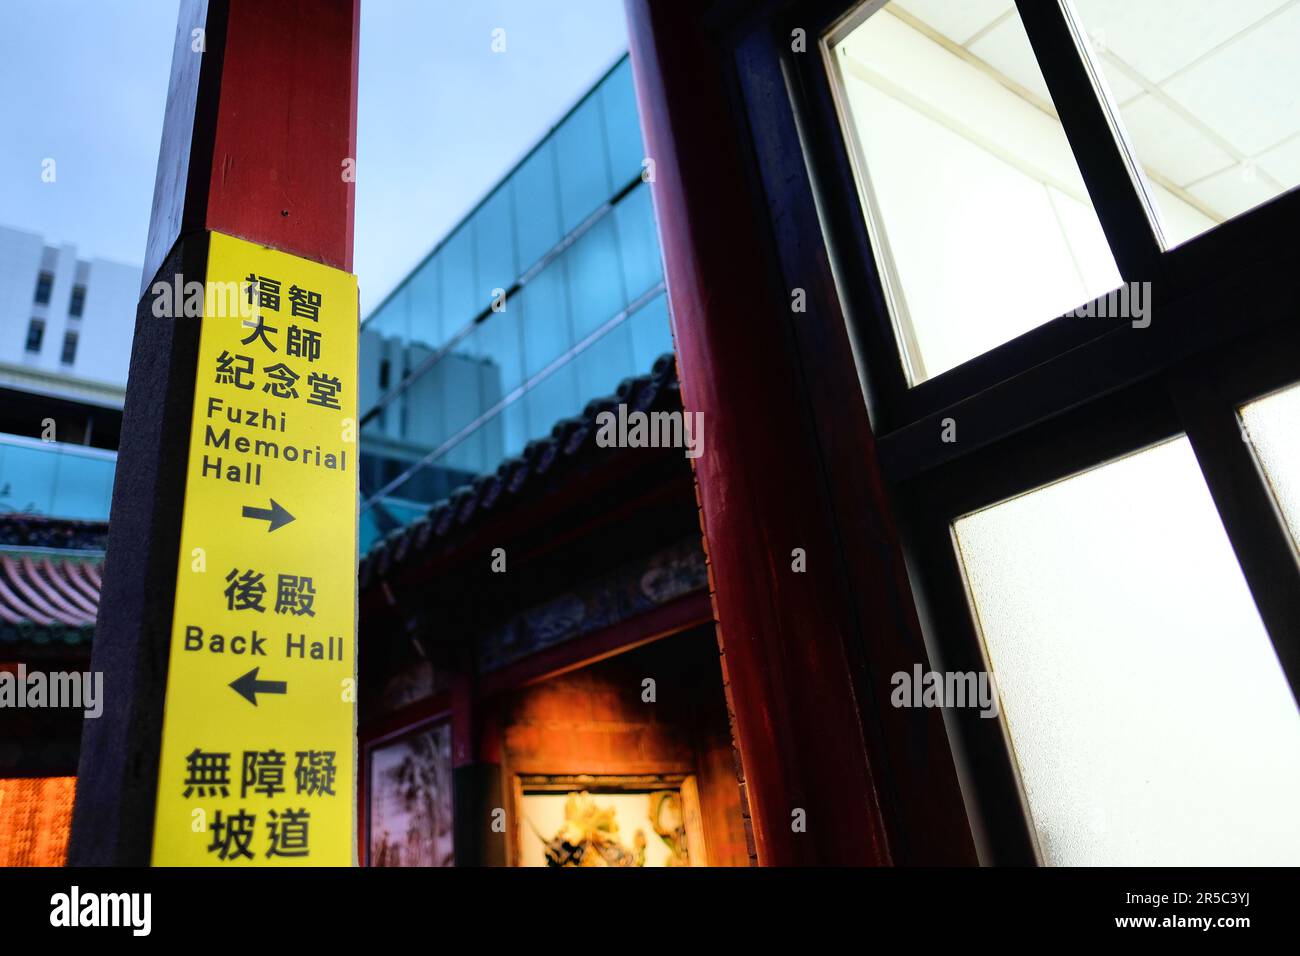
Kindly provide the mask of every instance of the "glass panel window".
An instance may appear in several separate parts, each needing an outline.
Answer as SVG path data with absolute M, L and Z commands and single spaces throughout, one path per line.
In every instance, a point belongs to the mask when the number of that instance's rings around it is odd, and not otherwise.
M 452 430 L 446 420 L 453 412 L 445 404 L 443 383 L 455 364 L 454 355 L 450 353 L 442 360 L 409 381 L 397 404 L 402 416 L 389 430 L 414 457 L 437 447 L 448 438 Z
M 631 333 L 636 374 L 648 374 L 660 355 L 674 352 L 666 295 L 660 294 L 631 316 L 628 321 Z
M 461 483 L 469 482 L 474 477 L 485 472 L 488 466 L 485 457 L 485 434 L 482 428 L 476 428 L 456 441 L 438 460 L 437 467 L 462 474 Z M 491 464 L 495 465 L 499 459 L 495 459 Z
M 1245 405 L 1240 412 L 1243 425 L 1243 437 L 1250 441 L 1293 539 L 1300 549 L 1300 384 Z
M 483 381 L 485 403 L 490 407 L 521 384 L 523 380 L 523 362 L 521 328 L 522 313 L 516 301 L 507 298 L 504 311 L 490 313 L 485 320 L 477 324 L 464 346 L 484 364 Z
M 81 317 L 83 314 L 86 295 L 86 287 L 82 285 L 75 285 L 72 290 L 69 308 L 69 314 L 73 317 Z
M 443 407 L 447 438 L 453 437 L 480 416 L 484 410 L 482 398 L 484 378 L 495 379 L 497 370 L 489 361 L 475 356 L 467 349 L 459 346 L 444 355 L 431 371 L 441 386 L 441 400 Z
M 450 336 L 470 323 L 479 311 L 472 236 L 473 222 L 462 225 L 446 242 L 437 254 L 440 272 L 441 302 L 445 333 Z
M 34 301 L 38 304 L 48 304 L 50 300 L 52 291 L 54 277 L 52 273 L 47 271 L 43 271 L 38 274 L 38 279 L 34 295 Z
M 489 466 L 495 466 L 508 457 L 520 455 L 528 440 L 526 412 L 526 403 L 522 397 L 506 405 L 487 426 L 494 430 L 492 441 L 498 443 L 489 450 Z
M 479 307 L 491 304 L 495 289 L 509 290 L 518 275 L 514 252 L 514 241 L 510 190 L 499 187 L 476 213 L 474 230 L 479 288 L 476 298 Z
M 642 173 L 644 156 L 630 60 L 625 58 L 601 85 L 599 94 L 606 125 L 609 164 L 615 191 Z
M 569 281 L 571 314 L 575 340 L 580 341 L 616 315 L 625 307 L 625 298 L 617 234 L 613 216 L 607 214 L 583 234 L 565 255 Z
M 64 336 L 61 355 L 61 363 L 65 365 L 70 365 L 74 364 L 76 355 L 78 340 L 78 334 L 73 331 L 67 331 Z
M 1294 819 L 1300 800 L 1300 716 L 1187 439 L 1178 438 L 963 517 L 953 523 L 954 536 L 1044 861 L 1053 864 L 1172 865 L 1293 864 L 1300 859 L 1300 830 Z
M 26 351 L 30 353 L 39 353 L 42 347 L 45 324 L 42 319 L 32 318 L 29 323 L 25 346 Z
M 607 200 L 612 192 L 606 160 L 606 147 L 599 98 L 592 94 L 564 122 L 556 134 L 555 143 L 560 192 L 563 231 L 566 235 L 573 230 Z
M 531 388 L 523 398 L 526 403 L 529 440 L 543 438 L 550 435 L 555 424 L 563 419 L 579 415 L 585 403 L 579 398 L 574 363 L 570 362 L 558 368 Z
M 455 316 L 444 316 L 440 291 L 442 271 L 442 258 L 435 254 L 409 277 L 406 286 L 410 324 L 411 341 L 430 349 L 435 349 L 445 344 L 449 338 L 463 326 L 464 322 Z
M 85 520 L 103 520 L 108 517 L 116 459 L 112 453 L 17 437 L 0 435 L 0 512 L 28 512 L 58 518 Z
M 650 370 L 634 368 L 631 336 L 629 323 L 625 320 L 583 350 L 574 360 L 577 375 L 580 400 L 585 403 L 595 398 L 614 394 L 623 379 Z
M 108 515 L 115 469 L 115 459 L 84 457 L 67 452 L 58 456 L 58 475 L 52 490 L 52 501 L 49 514 L 63 518 L 101 520 Z
M 1075 12 L 1116 111 L 1145 178 L 1144 186 L 1157 214 L 1166 247 L 1174 247 L 1300 184 L 1300 76 L 1294 67 L 1300 42 L 1300 7 L 1289 0 L 1141 0 L 1073 0 Z
M 615 208 L 614 215 L 618 229 L 619 248 L 623 263 L 624 279 L 629 300 L 634 301 L 662 279 L 662 263 L 649 185 L 643 182 L 623 198 Z
M 1014 5 L 1010 2 L 947 3 L 894 0 L 862 20 L 852 18 L 826 40 L 839 105 L 876 256 L 910 383 L 917 384 L 967 361 L 1119 286 L 1121 278 Z
M 511 186 L 514 194 L 516 246 L 521 271 L 531 268 L 540 258 L 557 244 L 562 236 L 560 222 L 554 139 L 549 139 L 528 156 L 511 178 Z
M 525 378 L 530 378 L 574 345 L 569 325 L 565 272 L 565 258 L 561 257 L 554 260 L 527 283 L 507 306 L 514 309 L 516 299 L 522 312 L 524 335 Z
M 371 316 L 365 324 L 366 329 L 385 338 L 391 338 L 405 342 L 412 338 L 409 310 L 409 284 L 395 290 Z

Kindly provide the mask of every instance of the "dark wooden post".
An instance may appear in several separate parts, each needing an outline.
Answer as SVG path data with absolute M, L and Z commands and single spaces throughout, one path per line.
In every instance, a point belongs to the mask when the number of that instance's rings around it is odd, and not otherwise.
M 350 272 L 352 263 L 359 0 L 183 0 L 179 16 L 112 503 L 107 560 L 91 667 L 104 673 L 106 702 L 103 717 L 85 723 L 69 854 L 72 865 L 146 865 L 150 859 L 158 764 L 200 322 L 153 317 L 153 282 L 203 281 L 209 231 L 219 231 Z
M 631 54 L 665 264 L 685 408 L 703 413 L 705 449 L 694 465 L 717 625 L 759 862 L 768 865 L 859 864 L 974 860 L 941 723 L 931 714 L 915 721 L 919 733 L 890 750 L 881 740 L 900 722 L 887 711 L 889 661 L 870 661 L 871 648 L 906 633 L 920 640 L 897 540 L 890 523 L 866 411 L 833 289 L 807 290 L 814 309 L 792 315 L 791 290 L 781 288 L 779 258 L 763 239 L 772 233 L 755 174 L 757 141 L 733 90 L 734 50 L 708 28 L 709 5 L 627 0 Z M 936 839 L 917 833 L 898 793 L 910 752 L 912 765 L 926 765 L 950 809 Z M 801 549 L 807 570 L 796 570 L 796 549 Z
M 496 812 L 506 808 L 499 756 L 499 733 L 494 714 L 483 706 L 472 672 L 472 662 L 465 653 L 451 689 L 451 701 L 453 828 L 456 867 L 501 866 L 506 864 L 506 817 Z

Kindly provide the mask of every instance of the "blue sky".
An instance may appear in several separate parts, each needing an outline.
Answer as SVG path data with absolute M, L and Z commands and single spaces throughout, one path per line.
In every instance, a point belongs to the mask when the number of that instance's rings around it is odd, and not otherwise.
M 387 293 L 625 50 L 627 41 L 621 0 L 362 0 L 356 252 L 363 315 Z M 145 245 L 177 7 L 175 0 L 0 0 L 0 224 L 40 233 L 49 241 L 75 243 L 81 253 L 139 265 Z M 41 163 L 46 157 L 57 160 L 57 182 L 41 182 Z M 505 29 L 506 52 L 492 53 L 492 30 Z

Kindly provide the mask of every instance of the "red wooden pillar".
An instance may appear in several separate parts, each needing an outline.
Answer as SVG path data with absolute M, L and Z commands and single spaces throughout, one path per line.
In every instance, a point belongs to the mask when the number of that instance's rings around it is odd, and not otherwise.
M 505 808 L 506 800 L 500 765 L 499 727 L 494 703 L 486 702 L 481 698 L 469 653 L 460 655 L 451 690 L 452 785 L 455 862 L 456 867 L 506 866 L 506 846 L 504 818 L 498 819 L 497 811 Z
M 105 673 L 104 716 L 85 722 L 69 863 L 146 865 L 149 861 L 198 339 L 199 321 L 155 318 L 149 291 L 157 280 L 203 281 L 208 231 L 219 231 L 350 272 L 352 263 L 359 0 L 182 0 L 178 23 L 127 391 L 92 669 Z
M 719 636 L 760 863 L 767 865 L 880 864 L 892 861 L 851 672 L 849 645 L 855 638 L 854 608 L 845 584 L 832 506 L 817 463 L 826 457 L 809 416 L 838 415 L 837 428 L 866 432 L 864 411 L 814 408 L 792 342 L 789 300 L 774 296 L 746 171 L 748 163 L 726 91 L 727 54 L 715 46 L 703 23 L 702 5 L 626 0 L 632 61 L 648 157 L 654 161 L 653 192 L 665 264 L 684 405 L 704 415 L 705 448 L 695 467 Z M 803 549 L 809 569 L 802 574 L 793 569 L 793 549 Z M 846 351 L 832 361 L 850 362 Z

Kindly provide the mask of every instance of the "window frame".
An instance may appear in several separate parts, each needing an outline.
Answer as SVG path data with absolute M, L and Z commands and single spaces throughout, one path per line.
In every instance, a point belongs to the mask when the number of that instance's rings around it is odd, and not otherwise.
M 1152 282 L 1152 325 L 1138 330 L 1125 321 L 1058 317 L 947 372 L 909 388 L 834 89 L 832 67 L 821 40 L 867 5 L 846 0 L 769 1 L 742 13 L 726 3 L 714 26 L 732 44 L 738 98 L 746 110 L 777 261 L 788 288 L 831 289 L 823 301 L 830 321 L 845 321 L 902 543 L 932 668 L 984 669 L 984 655 L 952 536 L 952 521 L 964 514 L 1186 433 L 1294 697 L 1300 701 L 1300 558 L 1256 459 L 1243 437 L 1236 409 L 1253 399 L 1300 381 L 1300 337 L 1293 272 L 1300 245 L 1288 223 L 1300 218 L 1300 188 L 1291 190 L 1168 251 L 1163 250 L 1129 151 L 1075 39 L 1076 23 L 1062 2 L 1015 2 L 1123 280 Z M 1004 722 L 957 710 L 949 715 L 950 740 L 963 771 L 968 814 L 983 862 L 1034 864 L 1040 859 Z M 959 441 L 941 442 L 944 421 L 955 419 Z M 804 30 L 806 51 L 792 49 L 791 37 Z
M 781 18 L 780 38 L 796 28 L 806 29 L 810 47 L 806 55 L 792 54 L 780 39 L 777 44 L 797 102 L 815 192 L 836 202 L 820 202 L 842 299 L 856 338 L 872 347 L 865 351 L 873 421 L 880 436 L 920 421 L 995 386 L 1016 382 L 1046 363 L 1057 361 L 1059 368 L 1086 367 L 1088 358 L 1134 348 L 1127 344 L 1133 335 L 1153 330 L 1059 316 L 1018 337 L 913 387 L 907 383 L 887 304 L 879 292 L 885 282 L 877 266 L 851 160 L 852 147 L 843 133 L 829 69 L 821 48 L 821 37 L 854 12 L 857 5 L 838 0 L 813 0 Z M 1128 155 L 1075 42 L 1073 28 L 1061 4 L 1017 0 L 1016 4 L 1123 280 L 1151 282 L 1158 295 L 1153 308 L 1153 329 L 1161 312 L 1172 314 L 1183 301 L 1204 294 L 1206 274 L 1271 273 L 1300 248 L 1287 224 L 1300 216 L 1300 189 L 1294 189 L 1169 251 L 1162 251 Z M 1158 370 L 1163 361 L 1176 357 L 1176 348 L 1162 347 L 1128 373 L 1127 381 Z M 1199 334 L 1236 338 L 1231 322 L 1190 317 Z M 1261 294 L 1235 300 L 1245 312 L 1250 301 L 1275 298 L 1267 289 Z M 1072 403 L 1064 397 L 1047 411 L 1058 411 Z
M 46 320 L 38 316 L 30 317 L 24 344 L 24 354 L 31 355 L 38 355 L 43 351 L 46 327 Z
M 33 294 L 33 302 L 38 305 L 50 305 L 53 289 L 55 282 L 55 276 L 53 271 L 43 269 L 38 271 L 37 282 Z
M 64 332 L 60 356 L 60 364 L 66 368 L 75 365 L 77 352 L 80 342 L 80 336 L 76 330 L 69 329 Z

